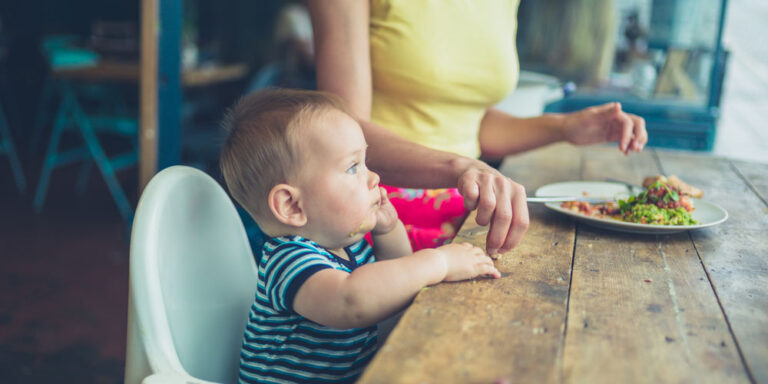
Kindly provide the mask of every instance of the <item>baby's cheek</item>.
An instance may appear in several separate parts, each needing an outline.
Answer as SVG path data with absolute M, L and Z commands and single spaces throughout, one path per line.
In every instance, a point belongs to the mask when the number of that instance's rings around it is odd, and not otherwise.
M 369 211 L 365 217 L 360 220 L 358 220 L 359 224 L 355 228 L 355 229 L 350 232 L 349 237 L 354 237 L 360 234 L 368 232 L 375 227 L 377 219 L 375 213 Z

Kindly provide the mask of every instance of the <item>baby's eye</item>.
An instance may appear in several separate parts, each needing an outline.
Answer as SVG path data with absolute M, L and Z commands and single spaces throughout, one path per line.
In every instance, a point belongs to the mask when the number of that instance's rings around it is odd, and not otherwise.
M 358 172 L 359 164 L 360 163 L 355 163 L 350 167 L 346 170 L 347 175 L 348 174 L 355 174 Z

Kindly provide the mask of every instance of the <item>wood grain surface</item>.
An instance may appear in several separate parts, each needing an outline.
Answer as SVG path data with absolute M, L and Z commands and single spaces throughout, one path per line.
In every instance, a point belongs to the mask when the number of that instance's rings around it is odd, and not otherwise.
M 753 178 L 745 180 L 730 161 L 700 155 L 696 156 L 680 153 L 660 153 L 659 158 L 665 171 L 678 174 L 685 174 L 690 181 L 705 190 L 704 198 L 720 205 L 728 211 L 729 219 L 722 225 L 708 229 L 689 233 L 710 279 L 715 293 L 732 329 L 751 378 L 758 383 L 768 383 L 768 209 L 762 198 L 756 193 L 753 183 L 765 179 L 765 174 L 759 175 L 746 171 Z
M 627 235 L 579 226 L 575 254 L 564 365 L 567 381 L 596 383 L 633 382 L 708 382 L 717 383 L 746 380 L 742 365 L 725 321 L 688 234 L 669 236 Z M 643 177 L 662 173 L 652 150 L 625 157 L 603 147 L 585 152 L 583 180 L 595 180 L 610 177 L 638 184 Z
M 567 145 L 556 145 L 504 160 L 501 171 L 526 187 L 530 196 L 541 185 L 568 180 L 603 180 L 609 177 L 639 184 L 646 175 L 675 174 L 706 192 L 704 198 L 725 207 L 731 216 L 725 224 L 708 229 L 663 236 L 618 233 L 578 224 L 540 205 L 529 205 L 531 225 L 522 243 L 495 263 L 503 275 L 501 279 L 439 284 L 420 293 L 359 381 L 363 383 L 492 383 L 496 382 L 577 383 L 729 383 L 768 382 L 768 207 L 765 202 L 768 173 L 764 165 L 723 160 L 704 155 L 650 149 L 627 157 L 610 147 L 575 148 Z M 454 241 L 467 241 L 483 247 L 487 228 L 477 226 L 471 214 Z

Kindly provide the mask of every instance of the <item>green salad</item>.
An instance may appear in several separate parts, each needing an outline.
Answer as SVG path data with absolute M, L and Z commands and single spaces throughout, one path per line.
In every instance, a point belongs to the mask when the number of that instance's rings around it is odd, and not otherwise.
M 691 225 L 698 223 L 692 218 L 691 214 L 695 209 L 688 196 L 682 194 L 673 187 L 658 180 L 645 191 L 635 196 L 631 196 L 625 200 L 618 200 L 620 219 L 629 222 L 657 225 Z

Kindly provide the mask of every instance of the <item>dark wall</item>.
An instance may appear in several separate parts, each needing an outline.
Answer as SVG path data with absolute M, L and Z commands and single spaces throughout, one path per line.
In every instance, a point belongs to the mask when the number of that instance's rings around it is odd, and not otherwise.
M 92 0 L 1 0 L 0 5 L 0 48 L 3 52 L 0 65 L 0 97 L 11 124 L 15 131 L 23 135 L 28 130 L 20 129 L 31 124 L 47 67 L 39 49 L 41 37 L 50 34 L 73 34 L 86 37 L 90 32 L 92 22 L 96 20 L 138 20 L 138 1 Z
M 91 32 L 91 26 L 96 21 L 130 21 L 139 25 L 140 0 L 0 0 L 0 63 L 0 99 L 16 135 L 18 140 L 23 141 L 33 123 L 38 101 L 47 70 L 47 65 L 40 51 L 41 37 L 52 34 L 72 34 L 87 39 Z M 268 60 L 274 18 L 280 7 L 288 1 L 262 0 L 185 0 L 185 22 L 192 22 L 196 27 L 202 58 L 227 62 L 246 62 L 254 71 Z

